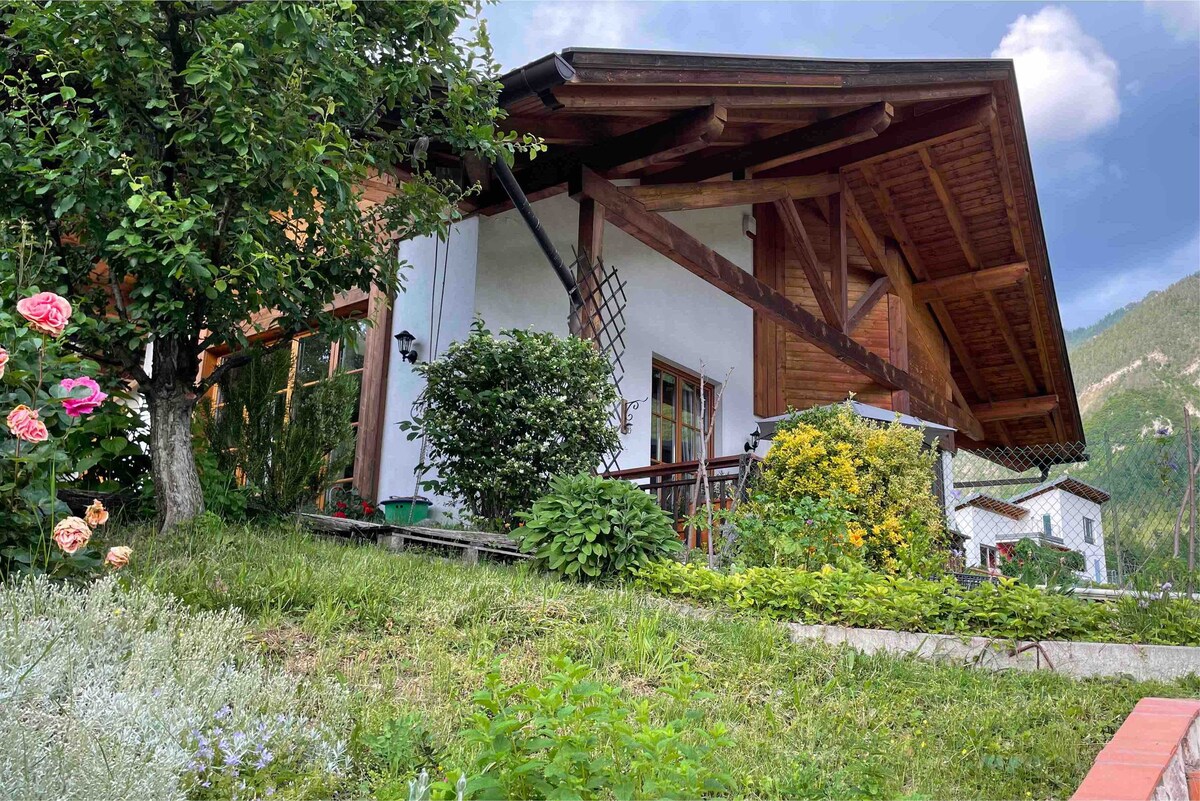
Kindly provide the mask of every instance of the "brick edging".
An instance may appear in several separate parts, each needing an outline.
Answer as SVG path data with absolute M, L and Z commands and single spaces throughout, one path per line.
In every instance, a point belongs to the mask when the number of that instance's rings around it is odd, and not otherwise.
M 1071 801 L 1186 801 L 1200 799 L 1200 700 L 1145 698 L 1138 703 L 1110 741 L 1102 750 Z

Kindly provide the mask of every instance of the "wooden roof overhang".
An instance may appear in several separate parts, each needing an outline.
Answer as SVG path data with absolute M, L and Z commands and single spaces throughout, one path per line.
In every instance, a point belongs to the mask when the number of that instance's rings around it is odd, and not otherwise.
M 591 237 L 596 213 L 879 384 L 910 394 L 914 413 L 958 427 L 961 446 L 1064 446 L 1084 440 L 1058 311 L 1012 64 L 1005 60 L 935 61 L 854 61 L 573 49 L 546 57 L 503 77 L 502 103 L 509 114 L 501 128 L 538 134 L 550 145 L 549 153 L 515 164 L 514 173 L 530 200 L 569 190 L 586 203 Z M 820 314 L 808 312 L 668 222 L 658 212 L 744 204 L 773 204 L 812 285 Z M 951 357 L 941 388 L 933 387 L 854 341 L 854 327 L 885 292 L 899 297 L 911 318 L 938 334 Z M 800 213 L 810 211 L 840 227 L 842 240 L 825 265 L 815 255 Z M 484 181 L 484 191 L 469 211 L 488 215 L 510 207 L 501 189 Z M 846 303 L 846 270 L 875 274 L 876 281 L 853 308 Z M 616 186 L 615 178 L 640 178 L 639 186 Z M 1055 462 L 1053 447 L 1039 462 Z

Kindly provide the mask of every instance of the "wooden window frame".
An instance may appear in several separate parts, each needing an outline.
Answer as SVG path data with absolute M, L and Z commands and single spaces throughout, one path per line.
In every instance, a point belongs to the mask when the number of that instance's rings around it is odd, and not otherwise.
M 688 382 L 702 388 L 704 399 L 705 419 L 700 425 L 707 425 L 713 419 L 714 386 L 712 382 L 706 380 L 702 382 L 697 374 L 659 359 L 653 359 L 651 367 L 652 383 L 655 371 L 661 371 L 674 376 L 676 380 L 675 414 L 674 425 L 675 458 L 667 464 L 673 464 L 683 462 L 681 450 L 683 429 L 700 430 L 683 424 L 682 406 L 681 402 L 683 382 Z M 714 443 L 710 437 L 706 447 L 708 460 L 714 458 Z M 656 412 L 651 399 L 650 410 L 651 424 L 657 416 L 661 424 L 662 418 Z M 662 460 L 651 454 L 649 462 L 651 465 L 664 464 Z M 650 395 L 653 400 L 653 387 Z M 654 441 L 651 437 L 651 449 Z M 661 453 L 661 436 L 659 450 Z

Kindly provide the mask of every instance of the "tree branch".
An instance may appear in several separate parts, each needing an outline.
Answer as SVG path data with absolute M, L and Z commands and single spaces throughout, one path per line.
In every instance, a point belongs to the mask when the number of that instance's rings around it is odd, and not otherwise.
M 196 386 L 196 397 L 202 396 L 215 386 L 227 374 L 232 370 L 249 363 L 255 354 L 268 354 L 280 349 L 286 345 L 290 345 L 292 340 L 290 336 L 285 335 L 265 345 L 258 345 L 226 356 L 209 375 L 200 381 Z

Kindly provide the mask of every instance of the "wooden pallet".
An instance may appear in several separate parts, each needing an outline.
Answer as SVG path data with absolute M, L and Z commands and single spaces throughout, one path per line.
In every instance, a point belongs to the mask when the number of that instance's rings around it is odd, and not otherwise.
M 513 559 L 527 559 L 531 556 L 520 551 L 517 541 L 506 535 L 477 531 L 445 529 L 425 526 L 388 524 L 359 521 L 314 514 L 300 514 L 300 520 L 316 531 L 322 533 L 371 539 L 381 546 L 393 551 L 400 551 L 411 545 L 457 548 L 462 549 L 464 560 L 471 565 L 477 563 L 481 553 Z

